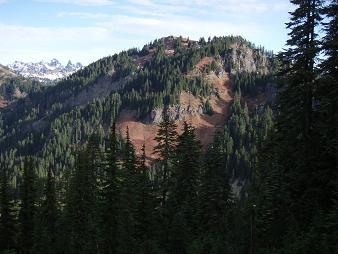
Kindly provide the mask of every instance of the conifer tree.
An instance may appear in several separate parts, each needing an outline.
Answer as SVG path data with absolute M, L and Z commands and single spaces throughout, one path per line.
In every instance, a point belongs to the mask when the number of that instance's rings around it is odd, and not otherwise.
M 277 153 L 280 157 L 280 161 L 282 170 L 287 176 L 286 180 L 289 184 L 290 198 L 290 209 L 292 209 L 292 215 L 298 222 L 299 227 L 306 227 L 317 208 L 314 204 L 318 201 L 316 182 L 315 172 L 316 170 L 314 161 L 316 157 L 318 145 L 314 129 L 313 104 L 317 72 L 315 68 L 315 61 L 320 49 L 317 38 L 316 29 L 322 18 L 320 14 L 322 1 L 320 0 L 292 0 L 291 3 L 295 4 L 296 8 L 291 14 L 290 22 L 287 24 L 287 28 L 291 30 L 287 42 L 288 49 L 282 53 L 283 69 L 284 80 L 280 89 L 278 104 L 279 113 L 277 119 L 277 143 L 279 143 L 279 149 Z M 303 211 L 300 215 L 299 211 Z
M 162 206 L 165 206 L 167 198 L 168 191 L 172 169 L 173 159 L 177 138 L 177 133 L 176 129 L 177 127 L 174 121 L 170 119 L 166 108 L 165 108 L 162 115 L 163 119 L 159 126 L 155 140 L 157 144 L 154 148 L 154 153 L 159 156 L 160 166 L 162 166 L 162 170 L 160 178 L 161 199 Z
M 316 157 L 314 161 L 316 172 L 315 178 L 317 179 L 316 183 L 318 191 L 316 193 L 318 205 L 321 212 L 317 211 L 309 236 L 309 242 L 319 238 L 317 252 L 328 253 L 333 253 L 338 251 L 337 244 L 334 243 L 334 237 L 338 231 L 338 224 L 336 219 L 338 215 L 338 183 L 337 160 L 337 150 L 338 138 L 337 134 L 338 80 L 338 29 L 337 25 L 338 19 L 338 1 L 327 1 L 327 5 L 323 9 L 323 13 L 326 17 L 323 23 L 325 34 L 321 45 L 325 57 L 320 65 L 321 74 L 314 94 L 315 100 L 314 112 L 315 126 L 315 133 L 318 139 Z M 314 249 L 310 242 L 309 247 Z
M 176 154 L 173 176 L 172 185 L 168 201 L 169 217 L 170 221 L 169 228 L 169 252 L 178 253 L 176 252 L 186 253 L 195 231 L 197 227 L 197 223 L 195 214 L 198 204 L 198 189 L 200 173 L 201 147 L 200 142 L 196 139 L 195 130 L 191 125 L 185 122 L 183 128 L 182 134 L 178 137 L 178 141 L 175 154 Z
M 32 253 L 33 241 L 33 234 L 35 226 L 34 217 L 35 217 L 36 207 L 35 208 L 36 200 L 35 175 L 33 163 L 33 160 L 30 156 L 29 158 L 25 158 L 24 162 L 23 171 L 22 182 L 20 194 L 21 202 L 19 216 L 20 229 L 20 233 L 18 243 L 19 253 L 27 254 Z
M 316 32 L 318 25 L 321 20 L 321 10 L 322 1 L 318 0 L 297 1 L 290 1 L 297 6 L 291 14 L 291 21 L 286 25 L 291 31 L 287 43 L 288 49 L 280 55 L 283 64 L 282 69 L 282 79 L 277 106 L 278 111 L 276 126 L 276 131 L 270 141 L 263 147 L 259 161 L 256 181 L 257 205 L 257 222 L 258 234 L 263 241 L 259 242 L 260 251 L 265 252 L 280 250 L 290 253 L 331 253 L 326 251 L 322 240 L 324 237 L 318 225 L 324 222 L 323 216 L 332 206 L 334 183 L 337 175 L 333 169 L 335 163 L 331 153 L 325 148 L 330 146 L 327 138 L 333 125 L 327 124 L 334 119 L 326 114 L 333 108 L 332 92 L 335 91 L 333 83 L 327 86 L 318 76 L 319 72 L 316 66 L 316 58 L 320 50 Z M 325 39 L 332 38 L 330 33 Z M 322 75 L 326 73 L 330 73 L 325 70 Z
M 324 36 L 321 49 L 323 50 L 326 57 L 321 64 L 321 67 L 324 74 L 329 75 L 333 78 L 337 78 L 338 54 L 337 50 L 338 44 L 337 40 L 338 34 L 338 27 L 337 29 L 338 15 L 337 13 L 338 9 L 338 4 L 336 0 L 331 0 L 329 4 L 323 8 L 322 12 L 329 21 L 323 23 L 324 27 L 325 36 Z M 327 91 L 327 94 L 330 94 L 330 91 Z
M 9 173 L 7 168 L 3 162 L 0 162 L 0 176 L 1 174 L 0 183 L 0 252 L 4 252 L 8 251 L 9 252 L 15 249 L 15 228 L 13 210 L 11 199 L 9 181 Z
M 156 169 L 156 173 L 154 181 L 154 187 L 157 192 L 158 190 L 158 206 L 156 203 L 154 207 L 160 206 L 161 210 L 159 208 L 155 218 L 159 221 L 158 222 L 155 228 L 159 241 L 164 249 L 168 242 L 169 226 L 169 222 L 167 204 L 168 194 L 170 187 L 172 183 L 173 165 L 173 161 L 175 157 L 175 151 L 177 140 L 177 133 L 176 129 L 177 127 L 174 121 L 170 119 L 168 112 L 168 108 L 164 107 L 162 114 L 162 120 L 158 126 L 158 130 L 156 135 L 155 140 L 157 144 L 154 148 L 154 152 L 158 157 L 158 164 Z
M 252 189 L 255 193 L 255 197 L 249 197 L 248 202 L 250 206 L 255 205 L 256 207 L 256 229 L 257 249 L 269 252 L 273 251 L 275 249 L 283 247 L 283 241 L 280 240 L 281 232 L 287 232 L 288 224 L 287 218 L 289 218 L 287 203 L 288 198 L 287 185 L 284 174 L 282 174 L 281 167 L 278 161 L 278 156 L 275 149 L 277 145 L 272 131 L 269 135 L 259 153 L 258 164 L 256 168 Z
M 136 167 L 137 163 L 137 160 L 134 147 L 130 139 L 128 126 L 127 128 L 125 141 L 123 149 L 122 168 L 121 199 L 120 203 L 121 207 L 119 226 L 118 248 L 117 253 L 133 253 L 138 252 L 137 245 L 135 226 L 135 212 L 137 208 L 137 198 L 138 192 L 136 182 L 137 184 L 137 171 Z
M 55 182 L 52 170 L 53 169 L 49 168 L 47 173 L 47 177 L 44 194 L 45 198 L 42 202 L 42 205 L 37 213 L 36 220 L 37 224 L 35 228 L 34 237 L 35 238 L 33 247 L 34 253 L 45 253 L 49 254 L 57 253 L 56 244 L 56 232 L 57 228 L 56 225 L 58 217 L 57 205 L 55 189 Z
M 66 218 L 69 233 L 68 242 L 69 246 L 67 252 L 70 253 L 96 253 L 96 246 L 95 213 L 95 206 L 96 202 L 95 197 L 95 176 L 93 170 L 89 166 L 89 161 L 90 154 L 87 148 L 78 152 L 78 154 L 75 171 L 71 181 L 68 200 L 66 208 Z
M 316 127 L 315 125 L 316 132 L 320 139 L 316 165 L 321 171 L 321 176 L 326 176 L 326 179 L 323 179 L 323 184 L 327 183 L 326 191 L 322 191 L 323 199 L 325 197 L 331 200 L 335 192 L 336 181 L 338 181 L 338 174 L 335 169 L 336 168 L 337 158 L 336 156 L 338 139 L 337 132 L 337 112 L 338 104 L 337 100 L 338 96 L 338 32 L 337 24 L 338 20 L 338 5 L 337 1 L 330 1 L 330 4 L 323 8 L 323 12 L 327 18 L 327 22 L 324 23 L 324 27 L 325 35 L 323 39 L 322 48 L 325 58 L 320 65 L 321 69 L 321 77 L 319 80 L 315 95 L 316 104 L 315 111 Z
M 232 243 L 228 238 L 232 233 L 231 222 L 233 219 L 230 214 L 234 208 L 234 200 L 231 191 L 229 173 L 226 162 L 227 158 L 222 135 L 219 131 L 214 135 L 214 141 L 210 146 L 206 155 L 205 162 L 200 191 L 200 198 L 198 214 L 200 225 L 199 230 L 200 234 L 200 250 L 202 254 L 207 251 L 210 253 L 231 253 L 230 247 Z
M 154 196 L 154 189 L 152 183 L 149 178 L 149 169 L 146 163 L 145 143 L 141 149 L 141 154 L 138 159 L 138 163 L 137 167 L 138 173 L 137 185 L 135 187 L 138 191 L 137 198 L 138 196 L 137 204 L 137 208 L 135 214 L 135 233 L 140 253 L 155 253 L 156 247 L 154 236 L 154 230 L 153 226 L 154 222 L 154 207 L 155 203 Z
M 119 201 L 119 197 L 120 185 L 118 177 L 118 168 L 117 147 L 116 128 L 114 122 L 110 131 L 109 147 L 106 153 L 106 162 L 104 175 L 103 180 L 103 185 L 101 193 L 101 209 L 102 245 L 103 252 L 109 254 L 116 252 L 117 244 L 118 231 Z
M 312 124 L 312 104 L 314 87 L 316 75 L 315 64 L 316 57 L 320 50 L 316 32 L 316 28 L 322 19 L 320 14 L 322 2 L 321 0 L 291 0 L 292 4 L 296 5 L 296 9 L 291 14 L 290 22 L 287 24 L 287 28 L 291 30 L 287 42 L 288 49 L 280 55 L 285 66 L 283 74 L 287 77 L 287 84 L 280 95 L 280 105 L 283 105 L 283 110 L 286 106 L 290 106 L 289 110 L 295 110 L 291 112 L 290 116 L 295 116 L 299 113 L 302 117 L 299 122 L 295 127 L 300 129 L 305 139 L 310 139 Z M 298 100 L 296 105 L 293 100 Z M 294 117 L 295 121 L 299 117 Z M 288 97 L 286 99 L 284 95 Z

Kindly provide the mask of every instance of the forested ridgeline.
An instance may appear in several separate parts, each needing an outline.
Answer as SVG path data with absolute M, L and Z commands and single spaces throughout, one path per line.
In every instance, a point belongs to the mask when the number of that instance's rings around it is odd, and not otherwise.
M 244 91 L 234 83 L 235 94 L 226 126 L 217 130 L 207 152 L 203 153 L 192 125 L 185 123 L 179 136 L 175 124 L 165 113 L 155 139 L 157 143 L 154 152 L 158 159 L 154 165 L 147 165 L 145 153 L 136 154 L 127 128 L 125 138 L 119 136 L 114 124 L 118 110 L 92 110 L 101 105 L 124 105 L 127 96 L 142 94 L 143 87 L 136 89 L 138 84 L 130 73 L 142 73 L 152 61 L 145 63 L 143 68 L 136 67 L 129 72 L 115 72 L 127 78 L 121 95 L 120 90 L 114 91 L 107 98 L 69 112 L 61 105 L 44 118 L 38 118 L 41 122 L 56 118 L 51 123 L 53 132 L 41 131 L 46 138 L 54 140 L 51 146 L 44 145 L 42 138 L 27 130 L 29 139 L 20 142 L 17 151 L 8 149 L 17 136 L 12 124 L 28 121 L 25 114 L 26 100 L 17 102 L 22 108 L 17 113 L 3 112 L 3 134 L 1 151 L 3 158 L 1 162 L 0 245 L 4 253 L 262 253 L 331 253 L 338 253 L 338 195 L 337 146 L 337 103 L 338 93 L 337 20 L 338 8 L 337 1 L 305 0 L 291 0 L 295 7 L 287 26 L 290 31 L 286 49 L 279 54 L 278 93 L 274 114 L 268 106 L 250 113 L 242 98 L 243 93 L 255 93 L 255 89 Z M 135 49 L 94 63 L 91 67 L 80 72 L 88 74 L 88 84 L 75 74 L 64 83 L 39 94 L 45 96 L 46 113 L 50 106 L 81 90 L 80 88 L 96 81 L 102 73 L 89 76 L 89 69 L 115 57 L 125 57 L 126 62 L 134 62 L 128 57 Z M 211 47 L 213 41 L 192 43 L 180 50 L 192 52 Z M 155 60 L 161 50 L 153 50 L 151 43 L 139 53 L 142 58 L 152 51 Z M 247 179 L 239 195 L 232 179 Z M 166 61 L 174 61 L 175 55 L 166 55 L 165 48 L 161 60 L 152 70 Z M 63 96 L 53 98 L 53 92 L 66 86 Z M 173 103 L 171 98 L 163 96 L 163 106 Z M 166 83 L 156 83 L 149 82 L 153 95 L 158 94 L 153 86 Z M 245 84 L 260 84 L 264 77 L 259 77 L 256 82 L 246 80 Z M 140 118 L 144 109 L 136 102 L 133 107 L 139 108 Z M 43 105 L 34 100 L 35 93 L 30 100 L 31 105 Z M 28 156 L 41 149 L 43 156 Z M 104 119 L 109 112 L 105 127 L 98 119 Z M 103 133 L 111 125 L 109 138 Z M 166 71 L 159 69 L 158 74 L 164 78 Z M 15 164 L 21 176 L 15 178 Z M 40 109 L 30 116 L 35 119 Z M 122 66 L 114 63 L 115 70 Z M 316 33 L 322 28 L 321 37 Z M 174 46 L 182 46 L 179 40 Z M 41 140 L 39 149 L 36 140 Z M 217 47 L 220 56 L 223 51 Z M 58 172 L 64 172 L 61 178 Z M 104 71 L 111 71 L 111 66 Z
M 15 102 L 0 111 L 0 149 L 2 157 L 13 171 L 12 184 L 19 187 L 21 179 L 20 166 L 23 162 L 23 157 L 30 155 L 37 157 L 38 161 L 37 176 L 44 178 L 48 175 L 46 169 L 52 164 L 56 174 L 57 182 L 67 181 L 75 162 L 74 149 L 86 142 L 91 134 L 95 132 L 99 136 L 101 141 L 108 136 L 110 125 L 118 119 L 119 114 L 122 109 L 130 109 L 135 110 L 140 121 L 146 118 L 153 109 L 178 104 L 181 92 L 186 91 L 193 96 L 206 98 L 212 94 L 217 95 L 217 91 L 203 76 L 209 73 L 216 73 L 227 72 L 232 73 L 231 79 L 235 83 L 234 90 L 240 92 L 244 96 L 254 96 L 258 93 L 264 93 L 266 85 L 273 79 L 271 76 L 277 65 L 273 54 L 260 47 L 256 47 L 242 37 L 211 37 L 206 41 L 202 38 L 199 42 L 179 37 L 169 37 L 157 40 L 147 45 L 141 50 L 131 49 L 97 61 L 60 82 L 55 86 L 42 88 L 37 92 L 31 93 L 26 97 Z M 195 66 L 205 57 L 213 58 L 212 62 L 200 69 Z M 212 114 L 212 109 L 206 100 L 203 111 L 208 114 Z

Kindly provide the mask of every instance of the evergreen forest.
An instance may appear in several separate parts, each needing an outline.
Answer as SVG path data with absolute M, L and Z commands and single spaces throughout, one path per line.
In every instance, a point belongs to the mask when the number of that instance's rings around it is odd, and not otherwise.
M 12 101 L 8 106 L 0 109 L 0 253 L 7 254 L 95 254 L 249 254 L 338 254 L 338 172 L 337 168 L 338 36 L 338 4 L 336 0 L 289 0 L 295 6 L 286 25 L 289 32 L 284 51 L 275 54 L 240 37 L 230 36 L 193 40 L 172 37 L 169 51 L 168 40 L 158 39 L 139 49 L 132 49 L 100 59 L 52 86 L 44 86 L 37 82 L 18 78 L 6 80 L 0 88 L 0 95 Z M 197 98 L 203 98 L 203 114 L 210 116 L 214 114 L 212 105 L 208 98 L 217 97 L 219 91 L 204 77 L 210 74 L 221 75 L 226 72 L 230 78 L 232 99 L 224 126 L 216 126 L 209 145 L 203 145 L 193 124 L 185 120 L 181 127 L 169 114 L 169 109 L 180 103 L 180 94 L 185 91 Z M 162 116 L 154 136 L 155 145 L 151 154 L 146 154 L 146 143 L 138 150 L 130 136 L 131 129 L 118 129 L 118 123 L 121 110 L 133 110 L 138 120 L 146 124 L 151 112 L 161 108 Z M 248 68 L 243 60 L 249 50 L 255 70 Z M 196 65 L 205 58 L 214 59 L 203 68 L 197 69 Z M 28 95 L 19 99 L 12 97 L 16 88 Z M 258 98 L 264 98 L 263 102 L 251 105 Z M 99 87 L 107 89 L 102 92 Z

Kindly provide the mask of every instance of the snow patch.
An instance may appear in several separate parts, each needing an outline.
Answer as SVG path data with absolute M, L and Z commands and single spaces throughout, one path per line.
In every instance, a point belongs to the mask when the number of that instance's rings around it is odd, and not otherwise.
M 68 61 L 67 65 L 63 66 L 58 60 L 54 58 L 49 62 L 45 61 L 41 61 L 36 63 L 31 62 L 27 63 L 21 61 L 17 61 L 7 66 L 16 73 L 22 76 L 33 79 L 38 80 L 41 82 L 49 82 L 64 78 L 79 70 L 83 68 L 82 64 L 78 62 L 79 63 L 74 64 L 70 61 Z

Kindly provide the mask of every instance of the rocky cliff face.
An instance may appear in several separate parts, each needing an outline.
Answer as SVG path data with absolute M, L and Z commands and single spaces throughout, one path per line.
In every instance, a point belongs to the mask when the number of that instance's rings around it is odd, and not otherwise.
M 243 72 L 254 73 L 252 72 L 263 74 L 268 74 L 271 70 L 268 58 L 266 54 L 263 54 L 261 50 L 251 48 L 249 45 L 241 43 L 234 43 L 231 47 L 231 53 L 225 60 L 226 65 L 227 69 L 230 69 L 231 73 L 234 74 L 238 72 Z
M 179 104 L 176 105 L 168 106 L 167 113 L 170 119 L 177 121 L 183 121 L 191 117 L 204 114 L 203 113 L 203 109 L 202 105 L 194 106 Z M 161 122 L 162 118 L 163 108 L 155 108 L 157 109 L 153 109 L 146 120 L 146 122 L 157 124 Z

